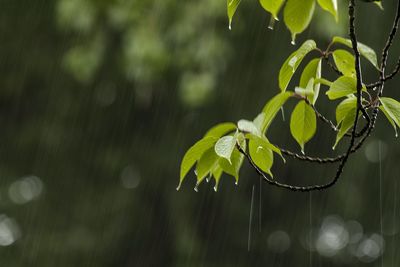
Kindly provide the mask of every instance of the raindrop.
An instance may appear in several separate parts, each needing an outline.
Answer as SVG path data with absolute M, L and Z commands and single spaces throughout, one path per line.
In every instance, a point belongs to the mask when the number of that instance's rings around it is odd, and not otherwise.
M 238 181 L 236 181 L 235 183 L 236 187 L 238 185 Z
M 282 120 L 285 121 L 285 115 L 283 106 L 282 105 L 281 110 Z
M 179 191 L 181 187 L 181 183 L 179 183 L 176 189 L 178 191 Z
M 197 192 L 198 192 L 198 184 L 196 184 L 195 188 L 194 186 L 194 191 Z
M 217 192 L 218 188 L 218 187 L 217 183 L 214 187 L 214 191 Z

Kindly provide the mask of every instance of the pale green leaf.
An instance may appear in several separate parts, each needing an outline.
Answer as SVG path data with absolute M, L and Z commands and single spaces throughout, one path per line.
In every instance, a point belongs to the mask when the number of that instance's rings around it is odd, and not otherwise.
M 273 164 L 273 151 L 266 147 L 260 142 L 258 142 L 258 139 L 251 139 L 249 142 L 249 152 L 250 156 L 255 164 L 264 172 L 268 174 L 272 177 L 273 177 L 271 170 L 270 170 Z
M 321 78 L 321 59 L 317 58 L 319 59 L 314 59 L 309 62 L 304 69 L 301 76 L 300 81 L 300 87 L 305 88 L 306 88 L 310 80 L 312 79 L 314 80 L 313 85 L 313 97 L 309 99 L 314 105 L 318 97 L 320 88 L 320 83 L 317 83 L 314 81 Z
M 243 162 L 244 156 L 237 148 L 235 148 L 232 154 L 231 158 L 231 162 L 224 158 L 220 158 L 219 161 L 219 165 L 224 172 L 234 177 L 235 177 L 236 183 L 238 183 L 239 177 L 239 173 L 241 166 Z M 244 139 L 240 141 L 240 138 L 238 138 L 240 146 L 245 150 L 246 148 L 246 143 Z M 216 180 L 216 185 L 214 189 L 217 190 L 217 188 L 219 180 Z
M 307 41 L 303 43 L 301 47 L 290 55 L 286 60 L 282 66 L 279 73 L 279 86 L 281 90 L 281 91 L 285 91 L 293 75 L 300 64 L 306 55 L 317 47 L 315 41 L 311 40 L 307 40 Z
M 253 123 L 260 132 L 262 132 L 262 129 L 265 121 L 266 115 L 264 112 L 260 113 L 253 121 Z
M 346 50 L 338 49 L 333 52 L 333 58 L 336 65 L 339 71 L 343 73 L 343 75 L 347 76 L 354 77 L 356 76 L 355 67 L 355 59 L 353 55 L 347 51 Z
M 292 96 L 294 94 L 291 92 L 282 92 L 274 97 L 269 101 L 268 102 L 263 109 L 263 113 L 265 114 L 264 121 L 263 121 L 261 129 L 262 129 L 262 133 L 265 134 L 276 115 L 288 99 L 288 98 Z
M 216 142 L 215 147 L 215 151 L 218 156 L 227 159 L 230 163 L 232 153 L 236 145 L 237 137 L 236 133 L 235 135 L 231 136 L 226 136 L 222 137 Z
M 353 113 L 357 106 L 357 98 L 355 97 L 349 97 L 341 102 L 337 107 L 336 110 L 336 121 L 338 126 L 344 119 L 347 116 L 351 113 Z
M 252 134 L 260 136 L 261 135 L 261 131 L 260 130 L 254 123 L 254 122 L 246 120 L 240 120 L 238 123 L 238 129 L 242 132 L 248 133 L 252 133 Z
M 321 7 L 322 8 L 327 11 L 333 15 L 337 23 L 339 19 L 338 14 L 338 7 L 337 0 L 318 0 L 318 3 Z
M 278 14 L 285 0 L 259 0 L 260 3 L 262 7 L 272 15 L 275 20 L 278 20 Z
M 214 145 L 218 139 L 213 137 L 207 137 L 200 140 L 193 145 L 185 154 L 182 160 L 180 170 L 180 182 L 178 188 L 178 190 L 183 180 L 189 171 L 193 166 L 197 160 L 199 160 L 205 151 L 214 146 Z
M 215 168 L 218 164 L 219 157 L 217 155 L 214 150 L 215 149 L 211 147 L 205 152 L 203 154 L 197 163 L 196 169 L 197 179 L 197 184 L 200 184 Z
M 292 135 L 296 141 L 297 141 L 301 148 L 302 152 L 304 152 L 304 146 L 314 135 L 316 131 L 316 116 L 314 110 L 304 101 L 300 101 L 296 106 L 291 115 L 290 128 Z
M 378 63 L 377 60 L 377 56 L 374 50 L 366 45 L 363 44 L 358 42 L 358 49 L 361 55 L 371 62 L 375 68 L 379 69 Z M 348 47 L 352 48 L 352 43 L 350 39 L 346 39 L 341 37 L 337 37 L 337 36 L 333 38 L 333 42 L 338 43 L 340 43 Z
M 314 98 L 314 78 L 311 78 L 305 88 L 297 87 L 295 89 L 295 93 L 301 96 L 311 100 Z
M 310 23 L 313 16 L 314 11 L 315 7 L 315 0 L 288 0 L 285 6 L 284 11 L 284 20 L 286 25 L 291 32 L 292 36 L 292 42 L 295 42 L 296 35 L 302 32 L 307 28 Z
M 356 83 L 357 83 L 355 78 L 352 77 L 342 76 L 337 79 L 337 80 L 333 82 L 330 88 L 326 93 L 329 99 L 333 100 L 339 98 L 344 97 L 350 94 L 356 93 L 357 92 Z
M 205 137 L 212 137 L 219 138 L 227 134 L 236 130 L 236 125 L 233 123 L 228 122 L 226 123 L 221 123 L 213 127 L 206 133 Z
M 400 102 L 399 102 L 394 99 L 386 97 L 382 97 L 381 96 L 380 101 L 383 107 L 391 119 L 395 122 L 398 127 L 400 127 Z
M 227 13 L 229 21 L 229 29 L 231 29 L 232 21 L 234 14 L 235 14 L 238 7 L 241 2 L 241 0 L 227 0 Z

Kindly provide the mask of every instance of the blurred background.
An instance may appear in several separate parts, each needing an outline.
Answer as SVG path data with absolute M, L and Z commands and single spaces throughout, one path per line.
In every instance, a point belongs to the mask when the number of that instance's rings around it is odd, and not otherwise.
M 220 266 L 399 266 L 400 214 L 398 202 L 400 145 L 390 125 L 381 117 L 375 132 L 360 152 L 351 158 L 339 183 L 329 190 L 310 194 L 289 192 L 260 183 L 256 173 L 244 162 L 238 187 L 232 177 L 224 176 L 216 194 L 212 182 L 201 184 L 198 193 L 194 193 L 195 177 L 192 173 L 177 192 L 180 161 L 185 151 L 213 125 L 219 122 L 255 118 L 270 97 L 278 93 L 277 75 L 281 64 L 296 47 L 290 44 L 290 34 L 283 23 L 277 23 L 273 31 L 267 29 L 269 18 L 257 1 L 243 1 L 235 17 L 232 30 L 227 30 L 226 1 L 130 0 L 2 0 L 0 7 L 0 266 Z M 380 52 L 394 16 L 395 0 L 384 0 L 385 11 L 380 11 L 375 5 L 360 3 L 357 22 L 360 40 Z M 336 166 L 322 166 L 296 162 L 289 159 L 285 165 L 277 159 L 273 172 L 278 180 L 300 185 L 327 182 L 335 172 Z M 310 28 L 296 39 L 298 44 L 309 38 L 315 39 L 321 48 L 325 48 L 333 35 L 347 36 L 346 1 L 340 1 L 340 24 L 318 7 Z M 320 123 L 318 134 L 306 148 L 311 155 L 334 155 L 343 151 L 345 145 L 332 152 L 334 135 Z M 270 141 L 297 151 L 298 147 L 290 135 L 288 123 L 278 116 L 270 132 Z M 333 119 L 334 110 L 322 93 L 317 107 Z M 385 94 L 399 99 L 398 79 L 387 83 Z M 378 73 L 364 60 L 364 79 L 371 82 L 377 79 Z M 399 38 L 391 51 L 390 70 L 400 53 Z M 325 68 L 325 76 L 333 80 L 335 75 Z M 288 118 L 294 103 L 290 102 L 285 111 Z

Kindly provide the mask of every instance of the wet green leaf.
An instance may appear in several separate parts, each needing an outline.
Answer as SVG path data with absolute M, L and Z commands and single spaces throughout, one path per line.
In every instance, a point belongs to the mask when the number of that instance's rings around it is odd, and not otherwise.
M 227 13 L 229 21 L 229 29 L 231 29 L 232 21 L 234 14 L 235 14 L 238 7 L 241 2 L 241 0 L 227 0 Z
M 236 130 L 236 125 L 233 123 L 228 122 L 226 123 L 222 123 L 218 124 L 210 129 L 206 134 L 205 137 L 212 137 L 219 138 L 228 133 L 232 132 Z
M 303 43 L 301 47 L 290 55 L 286 60 L 282 66 L 279 73 L 279 87 L 283 93 L 286 89 L 293 75 L 300 64 L 306 55 L 317 47 L 315 41 L 311 40 L 307 40 L 307 41 Z
M 314 105 L 318 97 L 320 88 L 320 83 L 316 83 L 315 80 L 321 78 L 321 59 L 317 58 L 319 59 L 314 59 L 309 62 L 304 69 L 300 79 L 300 87 L 305 88 L 306 88 L 310 80 L 312 79 L 314 80 L 313 85 L 313 97 L 309 99 Z
M 352 94 L 357 92 L 356 83 L 357 83 L 355 78 L 352 77 L 342 76 L 337 79 L 337 80 L 333 82 L 330 88 L 326 93 L 329 99 L 333 100 L 336 99 L 347 96 L 347 95 Z
M 276 115 L 288 99 L 288 98 L 292 96 L 294 94 L 291 92 L 282 92 L 271 99 L 265 106 L 263 110 L 264 115 L 265 113 L 264 121 L 263 121 L 261 129 L 262 129 L 262 133 L 265 134 Z
M 330 13 L 334 16 L 336 22 L 338 22 L 339 19 L 338 14 L 338 7 L 337 0 L 318 0 L 318 3 L 321 7 L 322 8 Z
M 296 106 L 291 115 L 290 128 L 292 135 L 296 141 L 297 141 L 301 148 L 302 152 L 304 152 L 304 145 L 313 137 L 316 132 L 316 115 L 313 109 L 304 101 L 300 101 Z
M 333 52 L 333 58 L 336 65 L 339 71 L 341 71 L 345 76 L 356 77 L 355 66 L 355 59 L 353 55 L 347 51 L 346 50 L 338 49 Z
M 292 36 L 292 42 L 295 42 L 296 35 L 302 32 L 307 28 L 311 21 L 315 8 L 315 0 L 288 0 L 285 6 L 284 11 L 284 20 L 286 25 L 291 32 Z
M 259 0 L 260 3 L 262 7 L 272 15 L 275 20 L 278 20 L 278 14 L 285 0 Z
M 369 61 L 375 66 L 375 68 L 379 69 L 377 58 L 375 51 L 371 48 L 363 44 L 358 42 L 358 49 L 361 55 L 364 57 Z M 341 37 L 337 37 L 337 36 L 333 38 L 333 42 L 336 43 L 340 43 L 348 47 L 352 48 L 352 43 L 350 39 L 346 39 Z

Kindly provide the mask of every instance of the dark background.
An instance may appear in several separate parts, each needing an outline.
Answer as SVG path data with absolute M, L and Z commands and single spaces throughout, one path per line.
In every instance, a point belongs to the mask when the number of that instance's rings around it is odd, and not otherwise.
M 0 266 L 7 266 L 272 266 L 399 266 L 399 212 L 398 202 L 400 145 L 387 121 L 381 116 L 375 131 L 362 150 L 351 158 L 339 183 L 329 190 L 310 194 L 289 192 L 263 184 L 261 190 L 256 173 L 244 162 L 238 187 L 232 177 L 224 176 L 216 194 L 212 183 L 200 185 L 199 193 L 194 193 L 195 176 L 190 173 L 179 192 L 175 191 L 179 178 L 179 165 L 184 152 L 213 125 L 219 122 L 255 118 L 269 98 L 278 93 L 277 76 L 280 66 L 295 47 L 290 44 L 290 35 L 283 22 L 277 23 L 274 32 L 267 29 L 269 17 L 256 1 L 243 1 L 234 19 L 232 32 L 228 30 L 225 1 L 131 0 L 40 0 L 30 1 L 2 0 L 0 7 Z M 360 40 L 380 52 L 391 24 L 396 0 L 385 0 L 383 12 L 373 5 L 359 2 L 357 25 Z M 284 164 L 277 159 L 273 171 L 277 180 L 302 185 L 327 182 L 335 172 L 335 166 L 310 165 L 289 160 Z M 347 36 L 346 1 L 340 1 L 340 24 L 319 8 L 308 30 L 298 37 L 297 45 L 309 38 L 315 39 L 321 48 L 325 48 L 333 35 Z M 345 149 L 344 145 L 332 152 L 334 136 L 326 126 L 319 124 L 318 134 L 305 148 L 313 155 L 334 155 Z M 282 146 L 299 150 L 289 133 L 288 122 L 278 117 L 270 130 L 270 140 Z M 317 107 L 334 119 L 334 109 L 322 92 Z M 385 95 L 400 99 L 398 83 L 397 78 L 386 85 Z M 364 80 L 374 82 L 379 75 L 363 60 Z M 391 51 L 390 71 L 400 52 L 398 37 Z M 325 67 L 325 76 L 332 80 L 335 76 Z M 294 104 L 290 102 L 285 110 L 287 118 Z M 254 187 L 253 216 L 249 216 Z

